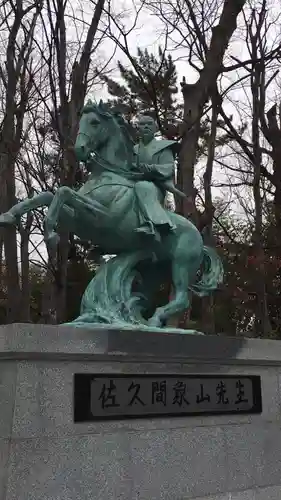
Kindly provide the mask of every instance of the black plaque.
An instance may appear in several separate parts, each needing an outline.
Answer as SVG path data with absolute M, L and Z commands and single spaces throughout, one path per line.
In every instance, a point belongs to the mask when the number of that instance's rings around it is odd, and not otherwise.
M 163 375 L 155 374 L 137 375 L 112 374 L 74 374 L 74 422 L 82 422 L 113 419 L 173 417 L 201 415 L 236 414 L 253 414 L 262 412 L 261 381 L 259 376 L 219 375 L 183 375 L 169 374 Z

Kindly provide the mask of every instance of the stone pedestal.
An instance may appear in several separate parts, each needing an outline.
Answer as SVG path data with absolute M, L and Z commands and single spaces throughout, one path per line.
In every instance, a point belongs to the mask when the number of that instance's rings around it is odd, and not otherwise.
M 39 325 L 8 325 L 0 328 L 0 500 L 188 500 L 281 500 L 281 419 L 280 402 L 281 342 L 237 339 L 218 337 L 187 336 L 172 334 L 111 331 L 93 331 L 73 328 Z M 73 423 L 73 378 L 75 373 L 178 374 L 232 374 L 261 375 L 263 412 L 256 415 L 193 416 L 176 418 L 139 419 Z

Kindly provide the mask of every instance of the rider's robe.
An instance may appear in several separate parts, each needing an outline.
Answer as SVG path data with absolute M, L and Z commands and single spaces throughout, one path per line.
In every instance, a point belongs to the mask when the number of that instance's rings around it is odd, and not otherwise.
M 166 191 L 176 192 L 173 181 L 174 173 L 174 158 L 172 146 L 176 141 L 160 140 L 153 139 L 147 146 L 142 143 L 135 145 L 134 151 L 136 156 L 135 163 L 148 165 L 153 168 L 148 177 L 148 182 L 138 182 L 136 185 L 136 193 L 140 211 L 140 226 L 145 226 L 148 222 L 159 229 L 162 227 L 168 229 L 174 228 L 167 211 L 163 209 L 163 204 Z

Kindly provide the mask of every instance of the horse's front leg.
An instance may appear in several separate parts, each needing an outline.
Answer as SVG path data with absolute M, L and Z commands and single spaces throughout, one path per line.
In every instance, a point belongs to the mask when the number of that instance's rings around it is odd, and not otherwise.
M 58 188 L 49 207 L 47 214 L 44 220 L 44 238 L 46 243 L 51 246 L 55 246 L 59 242 L 59 238 L 58 234 L 53 230 L 56 228 L 59 217 L 60 212 L 62 208 L 66 201 L 66 193 L 69 188 L 65 186 L 61 186 L 63 187 Z
M 7 212 L 0 215 L 0 226 L 12 225 L 16 225 L 18 222 L 20 217 L 25 214 L 40 207 L 46 206 L 50 205 L 53 199 L 54 195 L 50 192 L 47 191 L 34 196 L 32 198 L 28 198 L 19 203 L 15 205 Z
M 90 211 L 93 219 L 100 215 L 104 215 L 107 213 L 105 208 L 98 202 L 81 195 L 75 191 L 66 186 L 63 186 L 58 189 L 49 208 L 48 212 L 45 218 L 44 225 L 45 239 L 46 243 L 53 246 L 59 242 L 59 236 L 55 231 L 59 218 L 61 210 L 65 205 L 73 209 L 78 215 L 82 215 L 83 220 L 83 213 L 86 210 Z

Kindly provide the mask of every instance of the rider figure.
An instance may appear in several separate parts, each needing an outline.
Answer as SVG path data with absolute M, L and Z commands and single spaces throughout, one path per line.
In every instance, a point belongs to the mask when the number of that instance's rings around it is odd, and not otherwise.
M 157 130 L 156 124 L 152 117 L 148 116 L 142 116 L 139 120 L 138 124 L 139 136 L 139 144 L 134 146 L 135 158 L 134 168 L 144 174 L 143 180 L 136 183 L 135 187 L 135 191 L 139 209 L 140 227 L 135 230 L 155 238 L 156 240 L 160 240 L 162 235 L 175 230 L 176 226 L 172 222 L 167 211 L 163 207 L 166 191 L 185 196 L 175 188 L 173 181 L 174 171 L 174 157 L 172 147 L 175 141 L 167 140 L 158 140 L 154 137 Z

